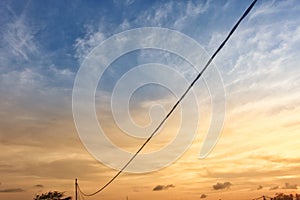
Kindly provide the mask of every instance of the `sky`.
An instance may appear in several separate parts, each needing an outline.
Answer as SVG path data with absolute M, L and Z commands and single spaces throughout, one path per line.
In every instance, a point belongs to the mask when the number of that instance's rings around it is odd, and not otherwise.
M 119 34 L 145 27 L 156 27 L 183 35 L 190 41 L 196 42 L 199 46 L 173 39 L 173 35 L 151 35 L 151 31 L 143 31 L 144 37 L 131 38 L 136 44 L 162 45 L 179 50 L 187 58 L 164 49 L 144 48 L 121 54 L 106 66 L 100 78 L 96 73 L 84 79 L 84 85 L 95 79 L 97 83 L 93 99 L 97 119 L 107 139 L 120 149 L 134 153 L 177 100 L 187 86 L 224 39 L 229 30 L 252 2 L 235 0 L 221 1 L 212 0 L 186 1 L 148 1 L 144 0 L 104 1 L 34 1 L 5 0 L 0 2 L 0 177 L 0 199 L 32 199 L 34 195 L 54 190 L 65 191 L 66 195 L 74 196 L 74 179 L 78 178 L 80 188 L 86 193 L 95 192 L 117 173 L 117 162 L 122 164 L 128 159 L 92 136 L 88 125 L 83 133 L 73 118 L 72 101 L 73 90 L 80 70 L 86 65 L 97 72 L 107 61 L 99 49 L 108 40 Z M 141 153 L 141 158 L 145 155 L 156 155 L 149 160 L 138 160 L 132 169 L 136 173 L 124 172 L 104 191 L 92 197 L 80 197 L 80 199 L 165 199 L 238 199 L 246 200 L 266 195 L 273 196 L 279 192 L 300 193 L 300 143 L 298 139 L 300 132 L 300 56 L 300 3 L 296 0 L 259 0 L 253 9 L 241 24 L 200 80 L 195 85 L 187 97 Z M 200 151 L 206 143 L 206 135 L 219 134 L 215 147 L 205 156 L 200 158 Z M 121 53 L 128 38 L 115 37 L 116 46 L 104 48 L 106 54 Z M 126 93 L 130 88 L 148 81 L 152 83 L 137 88 L 130 94 Z M 178 141 L 173 149 L 163 149 L 173 141 Z M 104 156 L 105 162 L 100 162 L 95 154 Z M 94 144 L 97 152 L 91 152 L 88 146 Z M 88 142 L 83 139 L 90 134 Z M 179 137 L 178 133 L 187 134 Z

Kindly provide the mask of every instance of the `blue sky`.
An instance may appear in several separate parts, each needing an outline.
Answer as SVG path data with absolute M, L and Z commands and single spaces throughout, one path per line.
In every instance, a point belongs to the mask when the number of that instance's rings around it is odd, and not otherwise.
M 35 48 L 38 52 L 42 52 L 49 62 L 60 69 L 68 68 L 75 73 L 80 63 L 75 57 L 77 50 L 80 54 L 80 49 L 76 49 L 76 44 L 82 39 L 88 39 L 95 35 L 97 31 L 101 31 L 101 35 L 96 39 L 101 40 L 121 31 L 142 26 L 157 26 L 176 29 L 194 37 L 201 33 L 201 37 L 202 43 L 209 41 L 211 31 L 230 27 L 240 13 L 231 11 L 242 11 L 248 4 L 244 1 L 244 5 L 224 2 L 222 5 L 226 4 L 231 15 L 219 11 L 219 4 L 206 8 L 209 2 L 191 2 L 187 4 L 183 2 L 174 3 L 162 3 L 158 1 L 145 2 L 141 1 L 133 2 L 93 1 L 83 2 L 79 1 L 65 2 L 59 2 L 17 1 L 9 2 L 3 1 L 1 8 L 4 18 L 2 18 L 3 30 L 2 34 L 8 31 L 15 31 L 20 37 L 25 36 L 20 34 L 27 34 L 28 40 L 23 48 L 34 48 L 24 52 L 19 52 L 20 56 L 20 60 L 26 61 L 29 55 L 32 60 L 35 55 L 30 55 Z M 89 46 L 92 41 L 86 41 L 85 45 Z M 11 40 L 9 45 L 14 45 Z M 193 24 L 197 24 L 197 26 L 190 26 Z M 226 23 L 222 22 L 226 18 Z M 10 41 L 1 41 L 4 43 Z
M 81 64 L 89 53 L 106 39 L 120 32 L 143 27 L 160 27 L 182 32 L 199 43 L 209 55 L 213 53 L 236 21 L 251 2 L 235 0 L 221 1 L 148 1 L 144 0 L 106 1 L 11 1 L 5 0 L 0 2 L 0 141 L 2 150 L 0 154 L 0 198 L 19 199 L 20 195 L 31 200 L 34 193 L 55 189 L 66 191 L 72 195 L 74 176 L 80 178 L 86 190 L 93 191 L 95 186 L 108 180 L 115 171 L 106 167 L 98 162 L 86 151 L 77 134 L 72 114 L 72 91 L 75 78 Z M 227 198 L 232 192 L 247 200 L 247 191 L 254 197 L 258 196 L 257 186 L 262 184 L 264 193 L 273 194 L 270 188 L 278 186 L 278 191 L 285 188 L 285 183 L 300 184 L 299 146 L 300 74 L 299 62 L 300 36 L 300 3 L 296 0 L 279 1 L 271 0 L 259 0 L 251 12 L 243 22 L 214 61 L 222 79 L 226 96 L 226 114 L 222 134 L 216 147 L 207 159 L 201 160 L 197 159 L 206 132 L 209 126 L 209 119 L 205 116 L 211 116 L 211 95 L 204 80 L 200 80 L 195 89 L 200 105 L 199 114 L 204 117 L 199 120 L 198 135 L 190 150 L 173 165 L 157 172 L 143 175 L 134 175 L 126 174 L 103 196 L 109 199 L 124 198 L 115 192 L 121 190 L 138 199 L 145 193 L 150 197 L 198 199 L 202 193 L 208 194 L 207 198 Z M 195 76 L 195 70 L 181 58 L 175 55 L 161 51 L 148 50 L 135 51 L 120 57 L 107 69 L 99 84 L 96 98 L 98 119 L 103 120 L 104 128 L 111 131 L 111 138 L 114 142 L 130 151 L 134 151 L 140 142 L 128 142 L 128 138 L 122 138 L 110 112 L 110 96 L 117 81 L 135 66 L 152 62 L 167 65 L 178 71 L 189 81 Z M 143 125 L 149 123 L 148 110 L 158 103 L 169 109 L 175 100 L 174 95 L 165 89 L 150 86 L 138 90 L 130 105 L 133 119 Z M 155 186 L 172 184 L 176 187 L 161 192 L 159 197 L 152 190 Z M 141 80 L 147 76 L 164 79 L 169 78 L 158 72 L 153 74 L 141 74 L 132 81 Z M 232 182 L 230 189 L 214 191 L 212 184 Z M 175 117 L 166 128 L 172 132 L 177 122 Z M 204 75 L 214 83 L 213 73 L 209 71 Z M 158 144 L 169 136 L 161 135 L 155 140 Z M 182 88 L 181 83 L 174 80 L 175 87 Z M 155 145 L 149 146 L 150 150 L 155 149 Z M 8 193 L 4 189 L 13 189 Z M 299 192 L 296 187 L 290 187 Z

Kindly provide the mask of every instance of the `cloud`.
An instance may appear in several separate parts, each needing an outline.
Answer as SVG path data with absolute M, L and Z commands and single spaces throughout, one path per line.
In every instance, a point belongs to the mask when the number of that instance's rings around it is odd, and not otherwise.
M 105 28 L 101 26 L 100 25 L 96 31 L 92 26 L 86 26 L 86 32 L 85 36 L 81 38 L 77 38 L 75 42 L 74 47 L 76 50 L 75 58 L 77 58 L 80 63 L 81 63 L 90 52 L 91 50 L 97 46 L 106 39 L 107 36 L 105 34 L 103 30 Z
M 300 162 L 300 158 L 286 157 L 284 157 L 276 155 L 271 154 L 268 154 L 264 155 L 256 155 L 252 157 L 255 159 L 260 159 L 266 161 L 268 161 L 274 163 L 292 164 L 296 164 Z
M 15 57 L 21 57 L 26 60 L 29 60 L 30 56 L 31 55 L 37 53 L 38 51 L 37 45 L 35 44 L 34 37 L 34 33 L 22 18 L 20 18 L 8 24 L 7 25 L 6 30 L 3 35 L 3 38 L 6 43 L 10 49 L 11 53 L 13 53 Z
M 259 185 L 257 189 L 258 190 L 264 189 L 263 188 L 263 186 L 261 185 Z
M 116 5 L 121 7 L 122 6 L 129 6 L 135 3 L 135 0 L 127 0 L 123 1 L 113 0 L 113 3 Z
M 32 165 L 28 164 L 25 168 L 23 173 L 27 173 L 34 176 L 45 177 L 50 177 L 62 179 L 71 179 L 73 178 L 75 174 L 84 178 L 89 178 L 95 174 L 99 171 L 99 167 L 97 166 L 95 161 L 77 158 L 62 158 L 64 159 L 60 159 L 52 161 L 46 161 L 42 162 L 40 161 L 38 165 L 36 164 Z M 85 172 L 82 172 L 82 169 L 85 169 Z M 42 185 L 38 184 L 41 189 Z M 38 187 L 37 184 L 36 187 Z
M 233 184 L 229 182 L 219 183 L 218 181 L 218 183 L 212 186 L 214 190 L 219 190 L 231 188 L 229 187 Z
M 154 5 L 148 9 L 139 13 L 139 14 L 133 22 L 131 23 L 135 26 L 154 26 L 174 28 L 178 30 L 183 30 L 188 27 L 195 22 L 196 18 L 197 19 L 210 8 L 210 1 L 206 1 L 206 4 L 199 1 L 195 2 L 190 1 L 186 2 L 174 1 L 165 1 L 167 2 L 156 4 L 154 2 Z M 176 17 L 174 16 L 174 12 L 176 12 Z
M 60 149 L 62 148 L 56 149 L 63 153 L 60 154 L 62 155 L 58 155 L 54 152 L 48 152 L 42 150 L 42 148 L 32 147 L 19 147 L 19 145 L 3 145 L 3 149 L 14 147 L 17 151 L 30 152 L 32 158 L 27 158 L 26 160 L 20 159 L 14 154 L 4 155 L 0 155 L 3 160 L 8 160 L 10 156 L 15 158 L 12 162 L 10 160 L 11 166 L 2 166 L 0 161 L 0 174 L 13 174 L 16 176 L 21 176 L 36 177 L 56 179 L 62 180 L 67 179 L 72 179 L 76 176 L 82 179 L 88 179 L 90 180 L 94 177 L 99 173 L 104 173 L 109 174 L 109 168 L 106 168 L 93 159 L 86 157 L 86 154 L 74 151 L 70 154 L 64 153 L 70 150 Z M 45 185 L 39 184 L 32 184 L 32 188 L 40 189 L 45 188 Z M 56 147 L 48 147 L 48 151 L 50 149 Z M 78 147 L 79 146 L 73 143 L 74 146 Z M 44 156 L 37 156 L 41 154 Z M 37 152 L 39 148 L 39 154 Z
M 41 188 L 43 188 L 45 186 L 41 184 L 37 184 L 35 185 L 34 186 L 34 187 Z
M 298 188 L 297 184 L 295 184 L 285 183 L 285 187 L 284 185 L 283 189 L 298 189 Z
M 17 170 L 18 172 L 16 176 L 19 176 L 19 174 L 24 174 L 28 173 L 28 171 L 32 173 L 30 174 L 41 176 L 43 177 L 46 176 L 54 177 L 62 175 L 62 176 L 67 178 L 72 177 L 73 174 L 77 174 L 75 173 L 78 171 L 76 171 L 73 173 L 72 168 L 71 170 L 68 166 L 64 166 L 70 164 L 71 166 L 69 167 L 73 167 L 72 164 L 74 163 L 76 164 L 75 161 L 71 161 L 71 163 L 66 161 L 66 162 L 61 161 L 60 162 L 59 157 L 57 161 L 50 160 L 50 162 L 44 163 L 43 161 L 37 160 L 39 161 L 30 160 L 32 156 L 30 156 L 29 157 L 29 158 L 26 157 L 25 159 L 29 159 L 29 161 L 30 161 L 35 164 L 35 162 L 37 166 L 30 167 L 32 165 L 27 165 L 27 161 L 24 161 L 19 158 L 16 158 L 12 157 L 13 159 L 6 161 L 1 157 L 2 159 L 0 160 L 3 160 L 8 163 L 11 164 L 15 162 L 15 159 L 18 161 L 18 159 L 21 165 L 16 165 L 16 166 L 12 168 L 8 167 L 4 169 L 7 170 Z M 276 175 L 276 176 L 284 174 L 285 175 L 284 173 L 287 173 L 286 170 L 286 169 L 279 171 L 279 169 L 280 168 L 275 168 L 275 172 L 273 169 L 273 165 L 270 164 L 271 169 L 267 167 L 265 170 L 267 169 L 271 171 L 267 172 L 264 171 L 259 173 L 260 170 L 254 170 L 250 167 L 244 167 L 247 163 L 247 159 L 236 159 L 238 160 L 242 160 L 240 168 L 237 168 L 240 170 L 231 171 L 233 170 L 227 169 L 226 170 L 227 165 L 223 166 L 222 162 L 221 164 L 215 164 L 213 159 L 212 162 L 208 164 L 215 165 L 216 170 L 223 169 L 219 172 L 223 174 L 221 175 L 225 178 L 226 176 L 231 178 L 240 177 L 249 180 L 251 178 L 255 178 L 260 177 L 258 178 L 265 177 L 270 177 Z M 7 77 L 8 78 L 4 80 L 10 80 L 11 80 L 11 84 L 7 84 L 7 86 L 11 85 L 12 86 L 17 82 L 19 82 L 20 80 L 20 90 L 16 90 L 19 91 L 24 91 L 22 87 L 21 86 L 31 86 L 29 85 L 33 82 L 31 81 L 37 81 L 33 83 L 35 84 L 33 85 L 37 85 L 39 83 L 45 83 L 44 80 L 39 81 L 39 74 L 34 74 L 35 70 L 30 69 L 32 70 L 30 70 L 25 70 L 19 73 L 20 74 L 15 74 L 11 73 L 11 76 Z M 78 55 L 79 57 L 83 56 L 88 52 L 89 52 L 92 47 L 93 49 L 93 45 L 99 43 L 105 38 L 107 34 L 105 32 L 101 32 L 102 29 L 97 32 L 91 32 L 87 34 L 87 36 L 82 39 L 86 39 L 84 40 L 80 40 L 76 41 L 78 45 Z M 61 123 L 50 125 L 52 126 L 46 127 L 42 127 L 39 129 L 35 127 L 37 126 L 29 126 L 29 124 L 26 128 L 29 130 L 22 131 L 18 131 L 19 129 L 16 131 L 15 132 L 23 133 L 21 134 L 27 136 L 31 136 L 31 135 L 28 135 L 26 131 L 30 132 L 35 131 L 35 133 L 40 133 L 38 134 L 34 134 L 32 135 L 34 137 L 27 137 L 30 138 L 34 138 L 30 140 L 37 140 L 37 137 L 34 136 L 38 135 L 42 135 L 45 138 L 51 138 L 51 141 L 54 137 L 54 141 L 56 141 L 57 136 L 54 135 L 64 135 L 65 137 L 65 134 L 59 134 L 60 132 L 57 133 L 57 127 L 61 127 L 65 125 L 64 124 L 62 121 Z M 22 59 L 31 58 L 31 54 L 35 51 L 34 48 L 30 48 L 33 47 L 37 46 L 36 45 L 35 41 L 30 39 L 30 37 L 27 37 L 26 34 L 24 38 L 27 40 L 23 43 L 20 43 L 19 46 L 16 46 L 16 48 L 13 48 L 12 45 L 17 45 L 19 44 L 14 43 L 14 41 L 12 40 L 7 42 L 9 43 L 6 43 L 11 45 L 7 45 L 7 46 L 12 49 L 9 51 L 13 51 L 13 54 L 15 54 Z M 45 153 L 47 154 L 42 156 L 42 157 L 46 157 L 46 159 L 48 155 L 50 157 L 57 156 L 54 158 L 62 156 L 68 155 L 70 154 L 66 154 L 65 151 L 61 151 L 60 146 L 59 145 L 65 142 L 69 142 L 65 145 L 67 146 L 69 143 L 70 139 L 68 138 L 62 138 L 62 142 L 59 142 L 59 144 L 56 144 L 56 142 L 50 141 L 52 142 L 48 142 L 46 141 L 41 139 L 40 142 L 40 143 L 44 143 L 48 145 L 57 145 L 60 147 L 56 149 L 53 151 L 51 150 L 55 148 L 48 149 L 48 152 L 50 153 Z M 235 72 L 234 70 L 231 74 L 233 78 L 233 81 L 231 82 L 237 86 L 237 91 L 241 82 L 241 86 L 247 81 L 245 80 L 241 80 L 236 82 L 233 82 L 234 81 L 237 80 L 234 78 L 240 78 L 236 75 L 238 75 L 238 73 L 233 73 L 236 72 L 241 72 L 241 76 L 245 75 L 245 77 L 248 73 L 247 72 L 251 73 L 250 67 L 249 70 L 245 69 L 245 73 L 242 73 L 242 66 L 247 66 L 243 64 L 247 63 L 247 60 L 245 60 L 251 56 L 249 56 L 244 58 L 242 56 L 239 63 L 241 64 L 236 65 Z M 99 172 L 95 169 L 94 169 L 93 165 L 88 164 L 88 167 L 84 166 L 78 166 L 82 169 L 86 169 L 82 171 L 84 172 L 93 173 Z M 15 143 L 17 141 L 15 140 L 21 141 L 21 144 L 25 142 L 20 140 L 22 140 L 26 137 L 21 137 L 21 139 L 16 139 L 19 137 L 12 137 L 9 131 L 5 131 L 7 136 L 5 138 L 3 135 L 3 139 L 4 137 L 6 141 L 7 139 L 7 137 L 11 137 L 10 141 Z M 160 10 L 158 10 L 157 15 L 156 14 L 158 20 L 163 21 L 165 15 L 162 13 L 166 7 L 162 7 L 162 9 Z M 188 19 L 184 18 L 184 20 L 183 21 L 179 21 L 176 23 L 176 27 L 188 26 L 185 22 L 191 21 Z M 27 147 L 23 149 L 20 149 L 24 147 L 17 147 L 19 148 L 18 151 L 15 151 L 13 152 L 17 152 L 16 155 L 21 153 L 18 152 L 24 152 L 24 154 L 28 154 L 29 151 L 29 155 L 30 155 L 31 152 L 31 148 L 30 150 L 27 150 Z M 194 10 L 195 12 L 196 13 L 201 10 L 200 8 L 198 9 L 194 7 L 194 3 L 190 2 L 192 6 L 189 7 L 189 9 L 186 9 L 192 14 Z M 131 23 L 133 23 L 129 20 L 124 19 L 122 27 L 124 28 L 122 29 L 126 29 L 126 27 L 131 27 Z M 261 38 L 257 37 L 253 42 L 253 43 L 258 45 L 259 44 L 264 44 L 263 41 L 266 41 L 264 38 Z M 179 15 L 179 17 L 177 17 L 177 20 L 176 19 L 172 20 L 164 20 L 167 22 L 165 23 L 170 22 L 172 24 L 173 21 L 181 20 L 180 19 L 182 14 L 180 12 L 174 12 L 174 10 L 173 9 L 172 13 L 175 13 Z M 266 58 L 264 63 L 267 65 L 262 65 L 262 66 L 266 66 L 265 67 L 258 68 L 260 69 L 267 68 L 266 72 L 267 71 L 271 73 L 269 74 L 272 75 L 272 70 L 269 68 L 267 67 L 270 66 L 266 64 L 268 64 L 267 60 Z M 57 71 L 55 67 L 54 69 L 50 69 L 54 72 L 52 73 L 61 74 L 69 74 L 69 71 Z M 250 45 L 248 42 L 249 39 L 242 40 L 247 37 L 243 37 L 238 41 L 242 41 L 242 45 L 246 45 L 250 47 L 251 43 Z M 4 106 L 4 103 L 7 102 L 9 103 L 13 101 L 12 100 L 18 99 L 19 101 L 20 97 L 16 96 L 19 94 L 15 94 L 17 95 L 15 96 L 19 98 L 10 98 L 5 99 L 8 101 L 1 101 Z M 53 137 L 46 137 L 44 135 L 44 131 L 53 132 Z M 13 115 L 10 115 L 6 114 L 11 112 L 7 112 L 4 113 L 3 110 L 0 109 L 4 114 L 2 115 L 5 116 L 11 120 L 12 117 L 14 117 L 14 113 Z M 271 41 L 267 38 L 274 38 L 277 39 L 277 35 L 279 38 L 280 34 L 275 34 L 275 37 L 272 36 L 272 33 L 270 37 L 267 35 L 263 36 L 266 37 L 267 41 L 269 41 Z M 284 38 L 283 37 L 283 44 L 282 47 L 284 47 L 288 48 L 294 46 L 292 45 L 285 45 L 284 42 L 287 42 L 288 40 Z M 198 31 L 197 32 L 196 23 L 195 26 L 191 26 L 195 29 L 195 32 L 197 35 L 198 33 L 200 37 L 202 37 L 202 33 Z M 285 26 L 288 26 L 289 23 L 281 23 L 281 24 L 283 31 L 281 32 L 285 32 Z M 47 105 L 49 105 L 47 102 L 46 104 L 44 100 L 42 97 L 42 101 L 39 99 L 41 98 L 37 98 L 39 102 L 43 102 L 45 103 L 43 104 L 48 106 L 43 106 L 44 107 L 50 107 Z M 29 117 L 33 117 L 32 116 L 21 116 L 17 115 L 15 116 L 22 117 L 23 117 L 22 121 L 23 120 L 27 117 L 26 121 L 27 120 L 28 121 Z M 294 171 L 289 171 L 287 172 L 292 174 L 287 174 L 289 175 L 293 175 L 297 174 L 297 170 L 296 172 L 293 170 Z M 246 101 L 248 101 L 248 97 L 246 98 L 241 97 L 244 95 L 236 95 L 239 97 L 237 98 L 246 99 Z M 233 168 L 237 169 L 235 165 L 238 163 L 239 165 L 240 163 L 238 162 L 229 162 L 234 164 Z M 259 50 L 258 55 L 265 55 L 269 53 L 263 53 L 261 50 L 260 52 Z M 258 48 L 249 48 L 249 52 L 250 51 L 254 51 Z M 46 90 L 45 93 L 52 94 L 52 91 Z M 45 109 L 40 107 L 43 107 L 39 105 L 40 106 L 37 106 L 39 110 L 43 110 Z M 238 49 L 238 44 L 233 46 L 234 49 Z M 232 172 L 234 177 L 231 177 L 227 172 L 231 173 Z M 24 167 L 26 169 L 27 166 L 32 168 L 29 168 L 29 170 L 23 170 Z M 71 133 L 75 135 L 73 130 L 72 128 L 71 131 L 68 132 Z M 252 148 L 252 142 L 251 144 L 243 145 L 246 146 L 251 146 Z M 267 31 L 270 30 L 267 26 L 266 29 L 262 29 Z M 298 74 L 300 74 L 294 71 L 292 72 L 295 73 L 295 77 Z M 57 94 L 56 99 L 61 99 L 59 95 L 58 96 Z M 285 104 L 291 105 L 288 103 L 286 103 L 286 101 L 283 101 L 284 105 Z M 59 110 L 63 113 L 64 112 L 67 112 L 62 109 Z M 31 91 L 37 91 L 37 92 L 39 91 L 35 90 L 35 87 L 31 87 L 34 89 Z M 56 174 L 56 170 L 55 170 L 56 168 L 59 174 L 57 176 Z M 165 186 L 164 185 L 161 187 L 157 187 L 163 189 L 164 189 Z M 246 48 L 241 50 L 241 51 L 245 50 L 244 51 L 248 50 L 248 48 Z M 226 60 L 231 60 L 230 58 L 232 57 L 228 56 L 227 58 L 229 58 Z M 36 95 L 32 95 L 33 98 L 34 96 L 35 100 L 37 96 Z M 51 107 L 52 107 L 51 105 L 58 105 L 54 103 L 56 102 L 52 103 L 54 104 L 50 104 Z M 281 165 L 284 166 L 295 166 L 293 165 Z M 153 187 L 157 184 L 154 184 L 154 186 L 150 187 L 150 192 L 152 188 Z M 288 33 L 287 34 L 283 34 L 284 37 L 284 35 L 291 36 Z M 7 98 L 5 97 L 3 96 L 7 96 L 8 95 L 2 95 L 3 97 L 0 97 L 3 98 Z M 14 107 L 17 107 L 18 104 L 14 104 Z M 258 85 L 255 87 L 260 87 L 262 84 Z M 33 148 L 32 152 L 39 152 L 34 150 Z M 298 82 L 293 82 L 293 84 L 300 83 Z M 29 107 L 30 109 L 34 106 L 26 106 Z M 35 104 L 37 103 L 35 101 L 31 101 Z M 14 128 L 14 125 L 9 125 L 13 128 Z M 4 171 L 2 172 L 5 174 L 8 172 Z M 19 47 L 18 51 L 14 49 L 18 48 L 17 47 Z M 278 55 L 278 59 L 283 57 L 279 56 Z M 27 33 L 31 33 L 30 29 Z M 269 76 L 265 76 L 266 80 Z M 31 96 L 31 93 L 27 93 L 27 94 Z M 234 155 L 232 156 L 233 158 L 231 159 L 235 159 Z M 251 166 L 253 166 L 252 163 L 248 165 Z M 168 11 L 168 9 L 165 10 L 169 12 L 171 12 L 172 11 Z M 159 24 L 162 22 L 157 22 L 157 24 Z M 296 34 L 295 30 L 295 36 L 300 34 Z M 236 36 L 237 38 L 239 34 L 236 34 Z M 259 61 L 262 59 L 257 59 L 257 61 Z M 54 116 L 57 118 L 59 118 L 59 116 Z M 240 173 L 244 171 L 247 171 L 244 173 Z M 232 182 L 236 182 L 235 181 L 231 179 Z M 261 23 L 265 20 L 260 20 L 263 21 L 258 23 Z M 256 26 L 252 28 L 255 29 L 256 29 Z M 202 29 L 202 26 L 200 26 L 200 29 Z M 203 26 L 203 29 L 205 29 L 205 26 Z M 26 29 L 26 27 L 23 27 L 23 29 Z M 242 30 L 243 27 L 242 26 L 240 30 Z M 244 36 L 247 36 L 247 34 L 244 34 Z M 224 54 L 227 51 L 223 51 Z M 4 57 L 5 59 L 5 56 L 1 57 L 2 57 L 1 60 Z M 24 87 L 27 89 L 30 87 Z M 77 168 L 77 164 L 76 166 L 75 164 L 75 168 Z M 41 170 L 37 172 L 37 169 Z M 212 176 L 216 176 L 214 173 Z M 190 9 L 195 9 L 193 10 L 188 10 Z M 285 70 L 283 71 L 289 71 L 287 70 L 283 69 Z M 2 134 L 1 136 L 1 141 L 2 139 Z M 289 75 L 285 76 L 288 77 L 289 77 Z M 219 167 L 219 165 L 222 165 L 222 166 Z M 265 7 L 266 9 L 269 7 Z M 148 20 L 152 20 L 151 18 Z M 8 38 L 10 37 L 6 37 L 6 39 Z M 8 93 L 4 93 L 2 94 L 6 94 Z M 25 108 L 25 106 L 21 105 Z M 260 46 L 262 47 L 265 45 Z M 270 67 L 272 64 L 271 62 Z M 42 113 L 41 116 L 43 116 L 42 114 L 44 113 Z M 36 116 L 39 117 L 40 115 Z M 34 169 L 35 170 L 30 170 L 32 169 Z M 130 19 L 129 16 L 128 19 Z M 266 22 L 269 23 L 269 22 L 270 21 Z M 260 35 L 258 34 L 257 34 L 258 36 Z M 280 47 L 280 46 L 281 45 L 277 46 Z M 248 89 L 248 87 L 245 88 Z M 242 101 L 241 105 L 243 103 Z M 251 108 L 251 106 L 248 107 Z M 273 145 L 276 146 L 276 144 Z M 261 160 L 260 163 L 262 163 Z M 294 172 L 296 173 L 294 174 L 293 174 Z M 257 185 L 253 186 L 256 187 L 256 186 Z M 140 14 L 139 12 L 138 15 Z M 19 28 L 21 27 L 20 25 Z M 292 38 L 294 37 L 289 37 Z M 236 40 L 231 40 L 234 41 Z M 245 43 L 243 42 L 246 41 Z M 297 52 L 299 51 L 294 51 Z M 59 69 L 61 68 L 56 68 Z M 7 107 L 6 104 L 5 106 Z M 2 129 L 5 130 L 7 129 Z M 271 134 L 274 135 L 276 134 Z M 42 136 L 37 136 L 40 137 Z M 51 143 L 53 144 L 48 144 Z M 13 147 L 15 150 L 14 146 Z M 227 153 L 229 152 L 224 152 Z M 91 167 L 92 169 L 89 168 Z M 67 174 L 70 173 L 69 175 Z M 214 183 L 216 182 L 211 182 Z M 215 6 L 214 4 L 213 6 Z M 125 16 L 127 16 L 126 14 Z M 154 14 L 153 16 L 155 16 Z M 146 18 L 145 20 L 147 20 Z M 250 36 L 249 38 L 251 38 Z M 93 43 L 94 40 L 94 44 Z M 275 58 L 274 60 L 276 60 Z M 225 60 L 224 62 L 226 62 Z M 243 76 L 242 78 L 244 78 Z M 5 79 L 1 79 L 3 80 Z M 255 80 L 254 82 L 256 82 Z M 227 81 L 226 83 L 228 83 Z M 280 83 L 279 85 L 281 85 Z M 254 84 L 253 86 L 255 86 Z M 8 86 L 7 88 L 9 88 Z M 229 88 L 228 90 L 230 90 Z M 20 94 L 22 94 L 21 92 Z M 22 109 L 21 111 L 23 111 Z M 45 113 L 47 113 L 46 111 Z M 59 113 L 58 111 L 57 113 Z M 37 124 L 36 122 L 35 124 Z M 238 143 L 237 141 L 236 143 Z M 80 145 L 79 147 L 81 147 Z M 6 152 L 5 150 L 4 152 Z M 38 155 L 37 157 L 39 157 Z M 288 169 L 290 169 L 289 167 Z M 278 171 L 276 170 L 278 169 Z M 209 178 L 211 178 L 210 176 Z M 159 181 L 158 183 L 160 183 Z M 33 183 L 32 185 L 34 185 Z M 198 26 L 198 23 L 197 24 Z M 252 35 L 252 32 L 251 33 Z M 17 76 L 14 76 L 15 75 Z M 226 78 L 226 75 L 225 76 Z M 230 82 L 229 83 L 230 85 Z M 249 88 L 250 90 L 250 87 Z M 258 92 L 259 94 L 259 91 Z M 4 136 L 4 133 L 3 134 Z M 248 143 L 248 140 L 247 141 Z
M 209 9 L 211 1 L 206 1 L 206 3 L 201 3 L 199 0 L 197 3 L 190 1 L 186 2 L 188 3 L 183 3 L 183 5 L 177 3 L 179 6 L 184 8 L 185 6 L 185 10 L 182 12 L 178 14 L 181 15 L 177 18 L 176 19 L 172 25 L 173 28 L 181 30 L 187 29 L 190 25 L 194 23 L 194 19 L 195 20 Z
M 275 190 L 279 189 L 279 186 L 274 186 L 269 189 L 271 190 Z
M 12 193 L 19 192 L 23 192 L 25 191 L 21 188 L 10 188 L 8 189 L 4 189 L 0 190 L 0 193 Z
M 284 97 L 283 93 L 287 92 L 292 93 L 289 89 L 293 89 L 297 93 L 297 74 L 299 74 L 299 70 L 296 66 L 299 61 L 299 57 L 295 54 L 299 46 L 299 28 L 292 24 L 299 24 L 299 18 L 295 18 L 291 19 L 285 12 L 279 20 L 272 20 L 272 16 L 264 16 L 264 20 L 258 21 L 256 19 L 245 21 L 245 27 L 241 26 L 235 37 L 214 60 L 220 69 L 225 71 L 222 73 L 228 96 L 231 98 L 235 96 L 233 91 L 237 92 L 244 89 L 248 92 L 242 95 L 238 95 L 238 103 L 242 106 L 249 102 L 253 101 L 257 102 L 262 101 L 266 102 L 265 98 L 277 96 Z M 273 13 L 274 7 L 282 12 L 286 11 L 286 5 L 279 3 L 274 3 L 274 6 L 270 6 L 266 3 L 262 4 L 264 13 Z M 210 43 L 215 45 L 208 45 L 208 49 L 215 49 L 215 46 L 219 44 L 223 37 L 223 33 L 217 32 L 212 34 L 212 38 Z M 281 99 L 278 103 L 285 102 L 286 105 L 294 105 Z M 272 109 L 270 105 L 261 109 Z M 248 108 L 249 110 L 256 106 L 249 105 Z M 296 8 L 299 6 L 289 6 Z M 289 24 L 283 22 L 289 21 Z M 282 76 L 283 72 L 286 75 Z M 244 85 L 247 85 L 246 90 Z
M 168 184 L 170 185 L 158 185 L 152 189 L 154 190 L 152 191 L 157 191 L 166 190 L 170 188 L 173 188 L 176 187 L 172 184 Z
M 297 9 L 297 6 L 291 6 L 294 5 L 295 1 L 291 0 L 292 1 L 267 1 L 264 3 L 256 6 L 258 7 L 252 12 L 249 17 L 250 19 L 254 18 L 263 17 L 271 17 L 275 15 L 273 14 L 278 14 L 287 10 L 291 11 Z
M 294 175 L 298 174 L 299 170 L 299 166 L 287 166 L 283 168 L 281 167 L 280 169 L 273 167 L 275 168 L 270 167 L 270 168 L 259 171 L 258 168 L 248 169 L 241 169 L 241 170 L 237 172 L 227 171 L 211 171 L 205 175 L 206 177 L 213 178 L 221 178 L 226 179 L 229 177 L 232 179 L 242 178 L 246 178 L 250 180 L 254 177 L 264 178 L 265 177 L 284 176 L 286 176 L 288 171 L 289 175 Z M 245 157 L 242 157 L 247 165 L 247 161 L 248 162 Z M 256 160 L 252 159 L 248 161 L 252 163 Z M 235 159 L 233 159 L 229 161 L 233 161 Z
M 208 196 L 204 194 L 201 194 L 200 198 L 203 199 L 201 198 L 206 198 Z

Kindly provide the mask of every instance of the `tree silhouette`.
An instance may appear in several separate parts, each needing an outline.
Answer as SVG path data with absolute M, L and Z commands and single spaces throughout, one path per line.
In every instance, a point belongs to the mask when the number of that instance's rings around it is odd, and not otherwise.
M 295 200 L 293 199 L 299 200 L 300 198 L 298 194 L 297 194 L 294 196 L 293 194 L 289 194 L 289 195 L 281 193 L 277 193 L 275 197 L 274 196 L 273 200 Z
M 34 198 L 34 200 L 70 200 L 73 198 L 69 196 L 68 197 L 64 197 L 64 192 L 53 191 L 49 191 L 49 192 L 41 194 L 42 195 L 36 195 Z

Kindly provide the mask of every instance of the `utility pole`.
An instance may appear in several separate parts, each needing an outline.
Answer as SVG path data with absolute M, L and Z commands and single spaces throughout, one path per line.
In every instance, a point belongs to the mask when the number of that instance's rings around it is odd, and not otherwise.
M 78 187 L 77 178 L 75 178 L 75 200 L 77 200 L 77 189 Z

